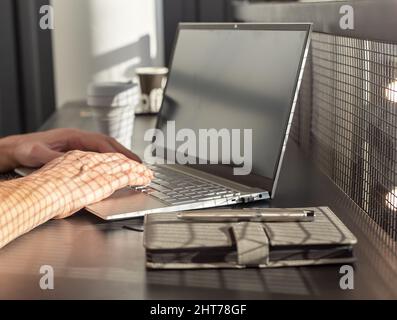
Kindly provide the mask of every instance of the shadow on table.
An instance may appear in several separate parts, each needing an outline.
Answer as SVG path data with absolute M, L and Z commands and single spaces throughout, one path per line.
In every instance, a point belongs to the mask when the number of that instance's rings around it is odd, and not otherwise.
M 212 290 L 218 298 L 222 298 L 220 291 L 228 291 L 228 297 L 230 297 L 231 292 L 235 291 L 238 298 L 243 298 L 245 297 L 262 299 L 266 296 L 273 296 L 277 295 L 284 296 L 292 296 L 296 298 L 314 295 L 314 290 L 304 277 L 303 269 L 293 268 L 279 268 L 262 270 L 258 269 L 236 270 L 200 270 L 178 271 L 148 271 L 146 275 L 146 282 L 149 289 L 157 289 L 152 292 L 159 292 L 159 287 L 179 287 L 182 293 L 189 299 L 189 291 L 193 294 L 199 294 L 198 290 Z

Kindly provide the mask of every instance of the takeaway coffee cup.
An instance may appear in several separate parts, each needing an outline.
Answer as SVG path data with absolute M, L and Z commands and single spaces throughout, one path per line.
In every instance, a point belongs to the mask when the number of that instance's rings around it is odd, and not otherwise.
M 168 72 L 168 68 L 162 67 L 147 67 L 143 68 L 138 68 L 135 70 L 138 80 L 140 86 L 141 94 L 140 100 L 135 113 L 155 113 L 159 112 L 161 106 L 163 95 L 164 89 L 166 84 Z
M 88 91 L 87 103 L 91 108 L 93 116 L 97 124 L 98 128 L 101 132 L 114 138 L 120 143 L 130 150 L 131 144 L 135 114 L 135 107 L 139 101 L 139 90 L 136 84 L 129 82 L 125 83 L 121 82 L 107 82 L 105 83 L 94 83 L 89 86 Z

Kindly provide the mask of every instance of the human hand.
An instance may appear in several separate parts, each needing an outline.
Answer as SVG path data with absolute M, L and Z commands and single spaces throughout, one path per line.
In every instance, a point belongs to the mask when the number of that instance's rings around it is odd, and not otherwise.
M 22 135 L 11 136 L 0 140 L 0 152 L 2 156 L 0 162 L 0 172 L 8 171 L 20 166 L 37 168 L 61 156 L 66 152 L 76 150 L 106 153 L 120 153 L 133 160 L 140 162 L 139 157 L 124 147 L 112 138 L 101 134 L 74 129 L 55 129 L 48 131 Z
M 40 198 L 42 203 L 48 204 L 42 210 L 50 210 L 49 214 L 57 218 L 64 218 L 91 204 L 98 202 L 108 197 L 117 190 L 127 186 L 139 186 L 149 184 L 154 174 L 142 164 L 128 158 L 122 154 L 114 153 L 103 153 L 105 154 L 77 151 L 72 151 L 52 161 L 28 177 L 24 178 L 29 186 L 37 185 L 36 190 L 42 190 Z
M 115 191 L 128 185 L 136 186 L 149 184 L 153 176 L 152 172 L 143 165 L 119 153 L 106 153 L 102 154 L 89 152 L 72 151 L 52 161 L 29 176 L 0 183 L 0 249 L 13 240 L 45 222 L 53 218 L 65 218 L 87 206 L 108 197 Z

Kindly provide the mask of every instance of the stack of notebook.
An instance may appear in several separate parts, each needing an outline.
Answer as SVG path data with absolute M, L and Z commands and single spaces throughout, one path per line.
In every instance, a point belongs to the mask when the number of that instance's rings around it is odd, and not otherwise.
M 315 219 L 311 222 L 271 222 L 267 223 L 255 222 L 215 222 L 187 221 L 178 218 L 176 213 L 151 214 L 145 217 L 145 226 L 144 243 L 146 250 L 148 268 L 161 269 L 230 268 L 260 267 L 259 268 L 345 263 L 350 263 L 354 261 L 353 246 L 357 241 L 355 237 L 328 207 L 319 207 L 315 208 L 302 208 L 302 210 L 315 210 Z

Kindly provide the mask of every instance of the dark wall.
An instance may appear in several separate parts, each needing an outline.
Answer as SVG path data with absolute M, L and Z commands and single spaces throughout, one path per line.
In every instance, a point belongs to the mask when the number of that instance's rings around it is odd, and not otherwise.
M 164 29 L 165 51 L 165 61 L 168 66 L 177 27 L 179 22 L 223 22 L 232 21 L 231 0 L 163 0 L 164 16 Z
M 42 30 L 39 26 L 40 15 L 39 10 L 42 5 L 47 5 L 49 0 L 0 0 L 0 34 L 1 38 L 0 47 L 0 136 L 17 133 L 34 131 L 39 128 L 55 109 L 54 83 L 52 53 L 51 30 Z

